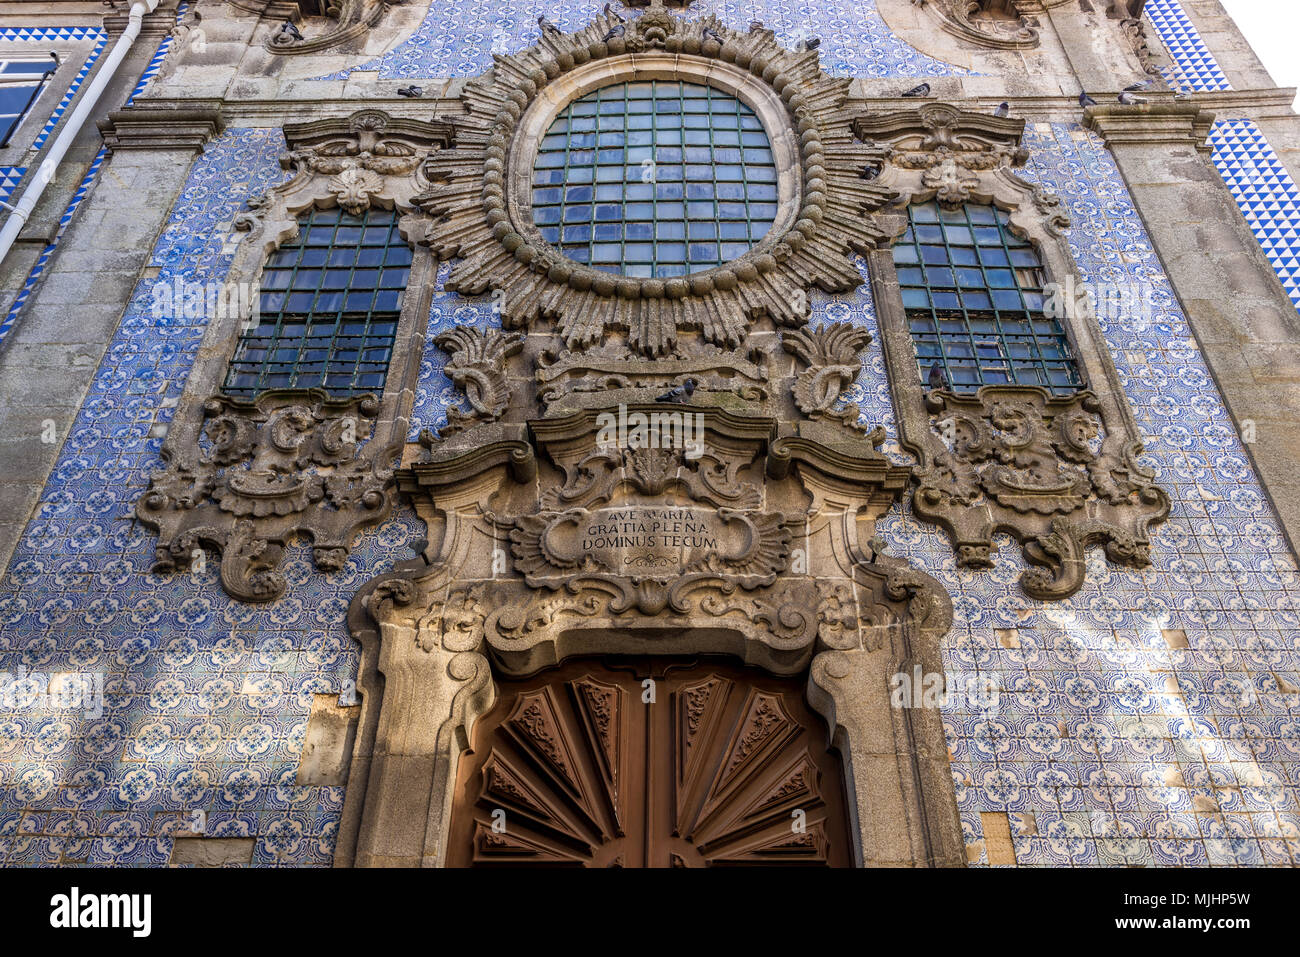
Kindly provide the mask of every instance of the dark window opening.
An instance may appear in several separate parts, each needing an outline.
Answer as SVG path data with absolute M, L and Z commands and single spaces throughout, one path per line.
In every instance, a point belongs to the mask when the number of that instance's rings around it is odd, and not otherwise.
M 949 389 L 968 394 L 985 385 L 1013 384 L 1045 386 L 1056 394 L 1071 394 L 1083 386 L 1061 321 L 1044 314 L 1044 269 L 1031 243 L 1011 232 L 1008 213 L 989 205 L 968 205 L 949 210 L 933 202 L 909 206 L 909 227 L 892 249 L 921 381 L 929 382 L 936 365 Z
M 396 212 L 374 208 L 357 217 L 337 209 L 312 211 L 301 219 L 299 237 L 271 254 L 262 276 L 258 324 L 241 335 L 223 387 L 226 394 L 250 397 L 266 389 L 319 387 L 337 396 L 382 392 L 399 322 L 402 296 L 408 282 L 412 257 L 410 248 L 399 234 Z

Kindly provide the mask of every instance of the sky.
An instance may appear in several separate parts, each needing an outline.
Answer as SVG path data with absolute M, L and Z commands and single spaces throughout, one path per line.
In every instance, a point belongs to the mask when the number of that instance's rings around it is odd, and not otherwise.
M 1294 0 L 1220 0 L 1221 4 L 1237 24 L 1279 87 L 1300 87 L 1300 58 L 1297 54 L 1297 47 L 1300 43 L 1300 5 Z

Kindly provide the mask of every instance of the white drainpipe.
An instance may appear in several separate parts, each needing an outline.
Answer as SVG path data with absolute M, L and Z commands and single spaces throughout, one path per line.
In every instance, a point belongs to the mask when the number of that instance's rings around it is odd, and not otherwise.
M 46 186 L 53 176 L 109 82 L 113 79 L 128 51 L 141 31 L 143 16 L 155 10 L 161 0 L 134 0 L 130 9 L 128 26 L 111 51 L 107 59 L 96 73 L 88 88 L 84 90 L 73 113 L 62 125 L 62 129 L 18 203 L 12 207 L 0 233 L 0 263 L 4 260 L 41 197 Z

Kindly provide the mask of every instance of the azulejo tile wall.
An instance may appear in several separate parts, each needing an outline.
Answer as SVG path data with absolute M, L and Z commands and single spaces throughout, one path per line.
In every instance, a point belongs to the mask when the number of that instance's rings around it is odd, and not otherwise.
M 423 528 L 407 514 L 363 535 L 344 570 L 324 578 L 310 570 L 309 556 L 296 552 L 288 566 L 292 595 L 269 606 L 240 605 L 216 587 L 213 562 L 202 575 L 151 576 L 152 537 L 131 519 L 132 504 L 159 463 L 159 428 L 168 421 L 202 335 L 202 319 L 153 319 L 149 287 L 142 282 L 111 344 L 0 590 L 0 671 L 10 675 L 9 696 L 0 703 L 0 857 L 7 864 L 161 864 L 167 862 L 174 830 L 190 827 L 190 811 L 203 810 L 208 835 L 258 835 L 254 863 L 329 864 L 342 796 L 340 789 L 295 787 L 297 759 L 313 693 L 339 692 L 356 675 L 356 650 L 342 625 L 348 600 L 363 581 L 412 553 L 405 547 Z M 276 158 L 285 145 L 278 131 L 240 129 L 229 132 L 197 161 L 152 258 L 164 283 L 179 274 L 194 282 L 220 281 L 230 265 L 222 250 L 231 219 L 246 200 L 282 178 Z M 103 673 L 104 714 L 32 705 L 44 691 L 44 674 Z
M 1245 118 L 1217 122 L 1212 129 L 1209 141 L 1213 149 L 1213 160 L 1292 301 L 1300 310 L 1300 189 L 1256 123 Z
M 1178 0 L 1147 0 L 1145 11 L 1174 62 L 1174 67 L 1166 72 L 1166 78 L 1175 89 L 1185 92 L 1227 90 L 1232 88 L 1222 70 Z
M 890 549 L 936 575 L 953 592 L 958 618 L 944 650 L 955 685 L 988 678 L 1000 691 L 995 706 L 955 700 L 944 713 L 966 842 L 979 852 L 982 812 L 1009 813 L 1018 861 L 1023 865 L 1174 864 L 1286 864 L 1300 854 L 1300 729 L 1296 696 L 1278 694 L 1277 678 L 1300 685 L 1300 579 L 1114 164 L 1098 139 L 1075 125 L 1031 127 L 1029 176 L 1064 197 L 1075 223 L 1070 239 L 1083 278 L 1148 288 L 1154 313 L 1109 318 L 1104 329 L 1149 448 L 1147 460 L 1176 499 L 1171 520 L 1159 529 L 1153 569 L 1117 572 L 1094 554 L 1086 587 L 1065 603 L 1037 604 L 1018 593 L 1015 549 L 1006 549 L 991 572 L 958 571 L 945 540 L 900 507 L 881 528 Z M 0 591 L 0 671 L 30 675 L 16 698 L 0 702 L 0 858 L 6 864 L 162 864 L 195 810 L 205 811 L 207 834 L 256 836 L 255 865 L 330 863 L 343 789 L 295 786 L 296 765 L 312 695 L 343 691 L 354 677 L 358 655 L 343 625 L 347 601 L 361 583 L 407 556 L 423 528 L 407 511 L 362 536 L 343 572 L 321 577 L 301 552 L 291 555 L 289 595 L 267 606 L 240 605 L 216 587 L 214 561 L 203 574 L 152 576 L 152 537 L 129 517 L 158 460 L 159 431 L 179 395 L 203 330 L 201 320 L 155 320 L 142 283 L 108 352 Z M 280 180 L 278 131 L 229 130 L 197 161 L 152 258 L 163 280 L 221 281 L 230 263 L 222 246 L 242 202 Z M 101 717 L 34 705 L 42 674 L 104 672 L 105 709 Z M 436 426 L 454 397 L 438 350 L 427 342 L 413 427 Z M 893 436 L 893 416 L 878 342 L 851 397 Z M 439 291 L 432 309 L 429 337 L 452 324 L 493 322 L 490 304 Z M 814 319 L 876 323 L 867 287 L 854 295 L 817 298 Z
M 416 32 L 384 56 L 354 69 L 378 71 L 382 78 L 430 78 L 479 75 L 492 66 L 492 54 L 510 54 L 536 42 L 539 36 L 537 17 L 543 14 L 563 30 L 581 29 L 603 10 L 605 0 L 536 0 L 506 5 L 494 0 L 439 0 L 430 6 L 429 12 Z M 692 18 L 715 13 L 731 26 L 743 29 L 758 19 L 776 32 L 779 41 L 791 45 L 807 35 L 821 37 L 822 68 L 833 74 L 869 77 L 954 75 L 966 72 L 921 53 L 895 36 L 878 13 L 875 0 L 816 0 L 810 3 L 787 0 L 697 0 L 691 7 Z M 637 12 L 615 3 L 622 16 L 636 16 Z M 325 77 L 330 79 L 346 77 L 353 69 Z
M 1112 160 L 1098 137 L 1073 125 L 1038 125 L 1026 132 L 1032 159 L 1026 176 L 1061 196 L 1071 210 L 1071 248 L 1083 281 L 1129 284 L 1154 308 L 1105 318 L 1101 324 L 1148 448 L 1144 459 L 1174 498 L 1172 518 L 1157 529 L 1153 567 L 1142 572 L 1112 568 L 1094 548 L 1084 589 L 1067 601 L 1045 604 L 1028 600 L 1015 585 L 1023 566 L 1011 547 L 1000 553 L 993 571 L 974 573 L 956 568 L 947 542 L 902 508 L 888 515 L 880 531 L 892 550 L 934 574 L 954 595 L 957 622 L 945 645 L 946 665 L 954 688 L 997 688 L 995 707 L 976 694 L 944 710 L 965 839 L 985 864 L 981 812 L 1008 813 L 1018 864 L 1029 866 L 1157 865 L 1280 865 L 1300 862 L 1300 695 L 1279 692 L 1300 685 L 1300 580 L 1288 548 Z M 882 355 L 873 343 L 866 370 L 850 397 L 893 429 Z M 868 294 L 826 302 L 827 317 L 875 325 Z

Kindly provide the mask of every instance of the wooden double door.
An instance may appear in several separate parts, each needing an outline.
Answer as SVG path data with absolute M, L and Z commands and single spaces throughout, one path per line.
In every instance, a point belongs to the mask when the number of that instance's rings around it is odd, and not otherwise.
M 460 760 L 448 848 L 448 865 L 564 865 L 598 867 L 686 867 L 720 865 L 852 865 L 843 775 L 838 754 L 827 749 L 826 723 L 804 703 L 805 679 L 778 678 L 717 659 L 633 659 L 576 660 L 524 680 L 500 682 L 498 704 L 475 725 L 470 749 Z

